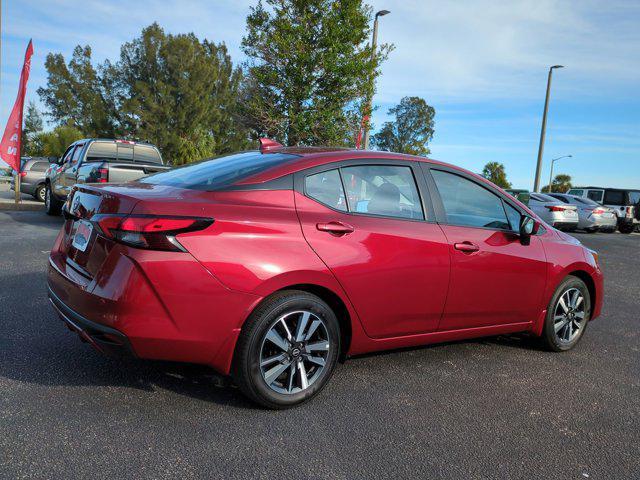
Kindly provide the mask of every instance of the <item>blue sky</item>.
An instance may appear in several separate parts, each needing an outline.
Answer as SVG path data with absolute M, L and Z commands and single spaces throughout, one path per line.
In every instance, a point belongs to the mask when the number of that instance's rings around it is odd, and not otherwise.
M 379 78 L 374 121 L 378 127 L 387 119 L 386 110 L 408 94 L 424 97 L 436 110 L 436 133 L 431 145 L 432 157 L 479 171 L 487 161 L 503 162 L 514 187 L 532 188 L 548 65 L 565 64 L 566 68 L 555 72 L 549 116 L 542 181 L 548 180 L 550 159 L 572 153 L 573 158 L 558 161 L 555 172 L 571 174 L 575 184 L 640 187 L 640 1 L 580 1 L 530 0 L 503 2 L 490 1 L 370 0 L 375 9 L 388 9 L 393 13 L 381 19 L 379 40 L 396 44 Z M 3 128 L 14 100 L 23 56 L 29 38 L 33 37 L 35 49 L 27 99 L 38 101 L 36 88 L 46 83 L 45 58 L 50 51 L 63 53 L 67 59 L 76 44 L 90 44 L 97 62 L 118 57 L 120 45 L 138 35 L 141 29 L 155 20 L 170 33 L 194 32 L 201 38 L 226 42 L 236 63 L 244 60 L 239 45 L 245 30 L 245 17 L 254 1 L 176 0 L 101 1 L 51 0 L 3 0 L 2 5 L 2 64 L 0 122 Z

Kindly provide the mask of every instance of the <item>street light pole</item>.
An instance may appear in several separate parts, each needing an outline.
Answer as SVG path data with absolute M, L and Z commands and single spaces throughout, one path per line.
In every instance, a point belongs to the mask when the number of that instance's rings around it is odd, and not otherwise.
M 551 188 L 553 175 L 554 163 L 558 160 L 564 158 L 572 158 L 572 155 L 563 155 L 565 156 L 558 157 L 554 159 L 552 159 L 551 163 L 550 178 L 548 186 L 549 188 L 547 193 L 551 193 Z
M 544 109 L 541 130 L 537 162 L 533 191 L 538 193 L 540 185 L 540 180 L 545 139 L 546 129 L 546 125 L 550 92 L 552 77 L 552 73 L 554 69 L 565 68 L 561 65 L 554 65 L 549 68 L 547 85 Z
M 372 99 L 374 82 L 373 71 L 371 81 L 372 91 L 368 94 L 367 103 L 365 108 L 364 129 L 364 140 L 363 142 L 365 151 L 369 148 L 369 122 L 372 110 Z M 387 10 L 380 10 L 375 15 L 371 47 L 372 45 L 371 60 L 371 66 L 375 65 L 375 59 L 377 42 L 378 22 L 378 18 L 391 12 Z

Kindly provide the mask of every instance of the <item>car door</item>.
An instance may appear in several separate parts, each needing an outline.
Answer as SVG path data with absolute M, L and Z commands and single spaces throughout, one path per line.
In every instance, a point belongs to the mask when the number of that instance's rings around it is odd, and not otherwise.
M 534 235 L 528 245 L 521 243 L 518 231 L 522 212 L 508 197 L 473 177 L 452 169 L 430 167 L 424 170 L 431 191 L 438 220 L 448 240 L 451 254 L 451 276 L 448 297 L 439 330 L 451 330 L 535 321 L 540 314 L 543 291 L 546 285 L 547 264 L 542 242 Z
M 69 193 L 71 189 L 76 183 L 77 176 L 77 172 L 81 162 L 80 162 L 82 154 L 84 150 L 84 143 L 82 143 L 77 145 L 71 157 L 69 162 L 65 164 L 63 171 L 62 180 L 65 196 Z
M 296 174 L 296 207 L 306 241 L 333 273 L 346 292 L 361 320 L 367 335 L 378 338 L 400 336 L 435 331 L 443 311 L 449 282 L 450 256 L 446 238 L 437 223 L 429 201 L 424 201 L 426 188 L 417 162 L 401 162 L 385 160 L 360 160 L 336 163 L 315 168 Z
M 76 145 L 70 145 L 62 156 L 58 167 L 55 167 L 55 173 L 52 177 L 52 191 L 58 196 L 66 196 L 67 192 L 65 188 L 65 180 L 66 170 L 71 166 L 71 160 L 76 149 Z

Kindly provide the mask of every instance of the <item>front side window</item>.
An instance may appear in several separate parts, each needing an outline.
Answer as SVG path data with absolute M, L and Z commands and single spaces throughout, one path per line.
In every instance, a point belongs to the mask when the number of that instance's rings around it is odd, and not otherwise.
M 502 200 L 487 189 L 472 181 L 458 175 L 438 170 L 430 170 L 439 191 L 445 211 L 448 223 L 455 225 L 501 229 L 510 230 L 510 225 L 505 213 Z
M 336 169 L 308 176 L 305 179 L 305 191 L 308 196 L 323 204 L 335 209 L 343 211 L 347 211 L 347 207 L 339 171 Z
M 424 216 L 416 183 L 411 168 L 404 166 L 374 165 L 364 165 L 362 166 L 345 167 L 341 169 L 349 207 L 352 212 L 373 215 L 413 219 L 424 219 Z
M 519 231 L 520 227 L 520 224 L 522 216 L 520 212 L 516 209 L 510 205 L 508 203 L 504 202 L 505 209 L 509 223 L 511 227 L 511 230 L 515 231 Z

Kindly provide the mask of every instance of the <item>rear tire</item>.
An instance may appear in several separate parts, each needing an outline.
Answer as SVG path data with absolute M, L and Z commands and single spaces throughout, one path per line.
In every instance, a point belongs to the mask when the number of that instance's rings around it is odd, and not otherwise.
M 56 216 L 60 215 L 62 207 L 62 202 L 59 201 L 52 192 L 49 184 L 47 183 L 45 193 L 45 208 L 47 215 Z
M 636 227 L 632 224 L 623 224 L 619 226 L 618 229 L 622 234 L 629 234 L 633 232 L 635 228 Z
M 36 200 L 40 202 L 45 202 L 46 189 L 45 185 L 39 185 L 36 189 L 33 195 Z
M 578 343 L 585 331 L 591 315 L 591 298 L 586 284 L 579 278 L 570 275 L 563 280 L 556 290 L 549 304 L 541 339 L 545 347 L 552 351 L 558 352 L 570 350 Z
M 596 228 L 592 228 L 588 229 L 585 229 L 586 232 L 590 234 L 592 234 L 598 232 L 598 229 Z
M 251 315 L 243 327 L 236 348 L 233 369 L 233 377 L 240 390 L 254 402 L 271 409 L 283 409 L 298 405 L 316 395 L 328 382 L 335 368 L 340 350 L 340 330 L 336 316 L 329 306 L 317 296 L 301 291 L 289 290 L 276 293 L 261 304 Z

